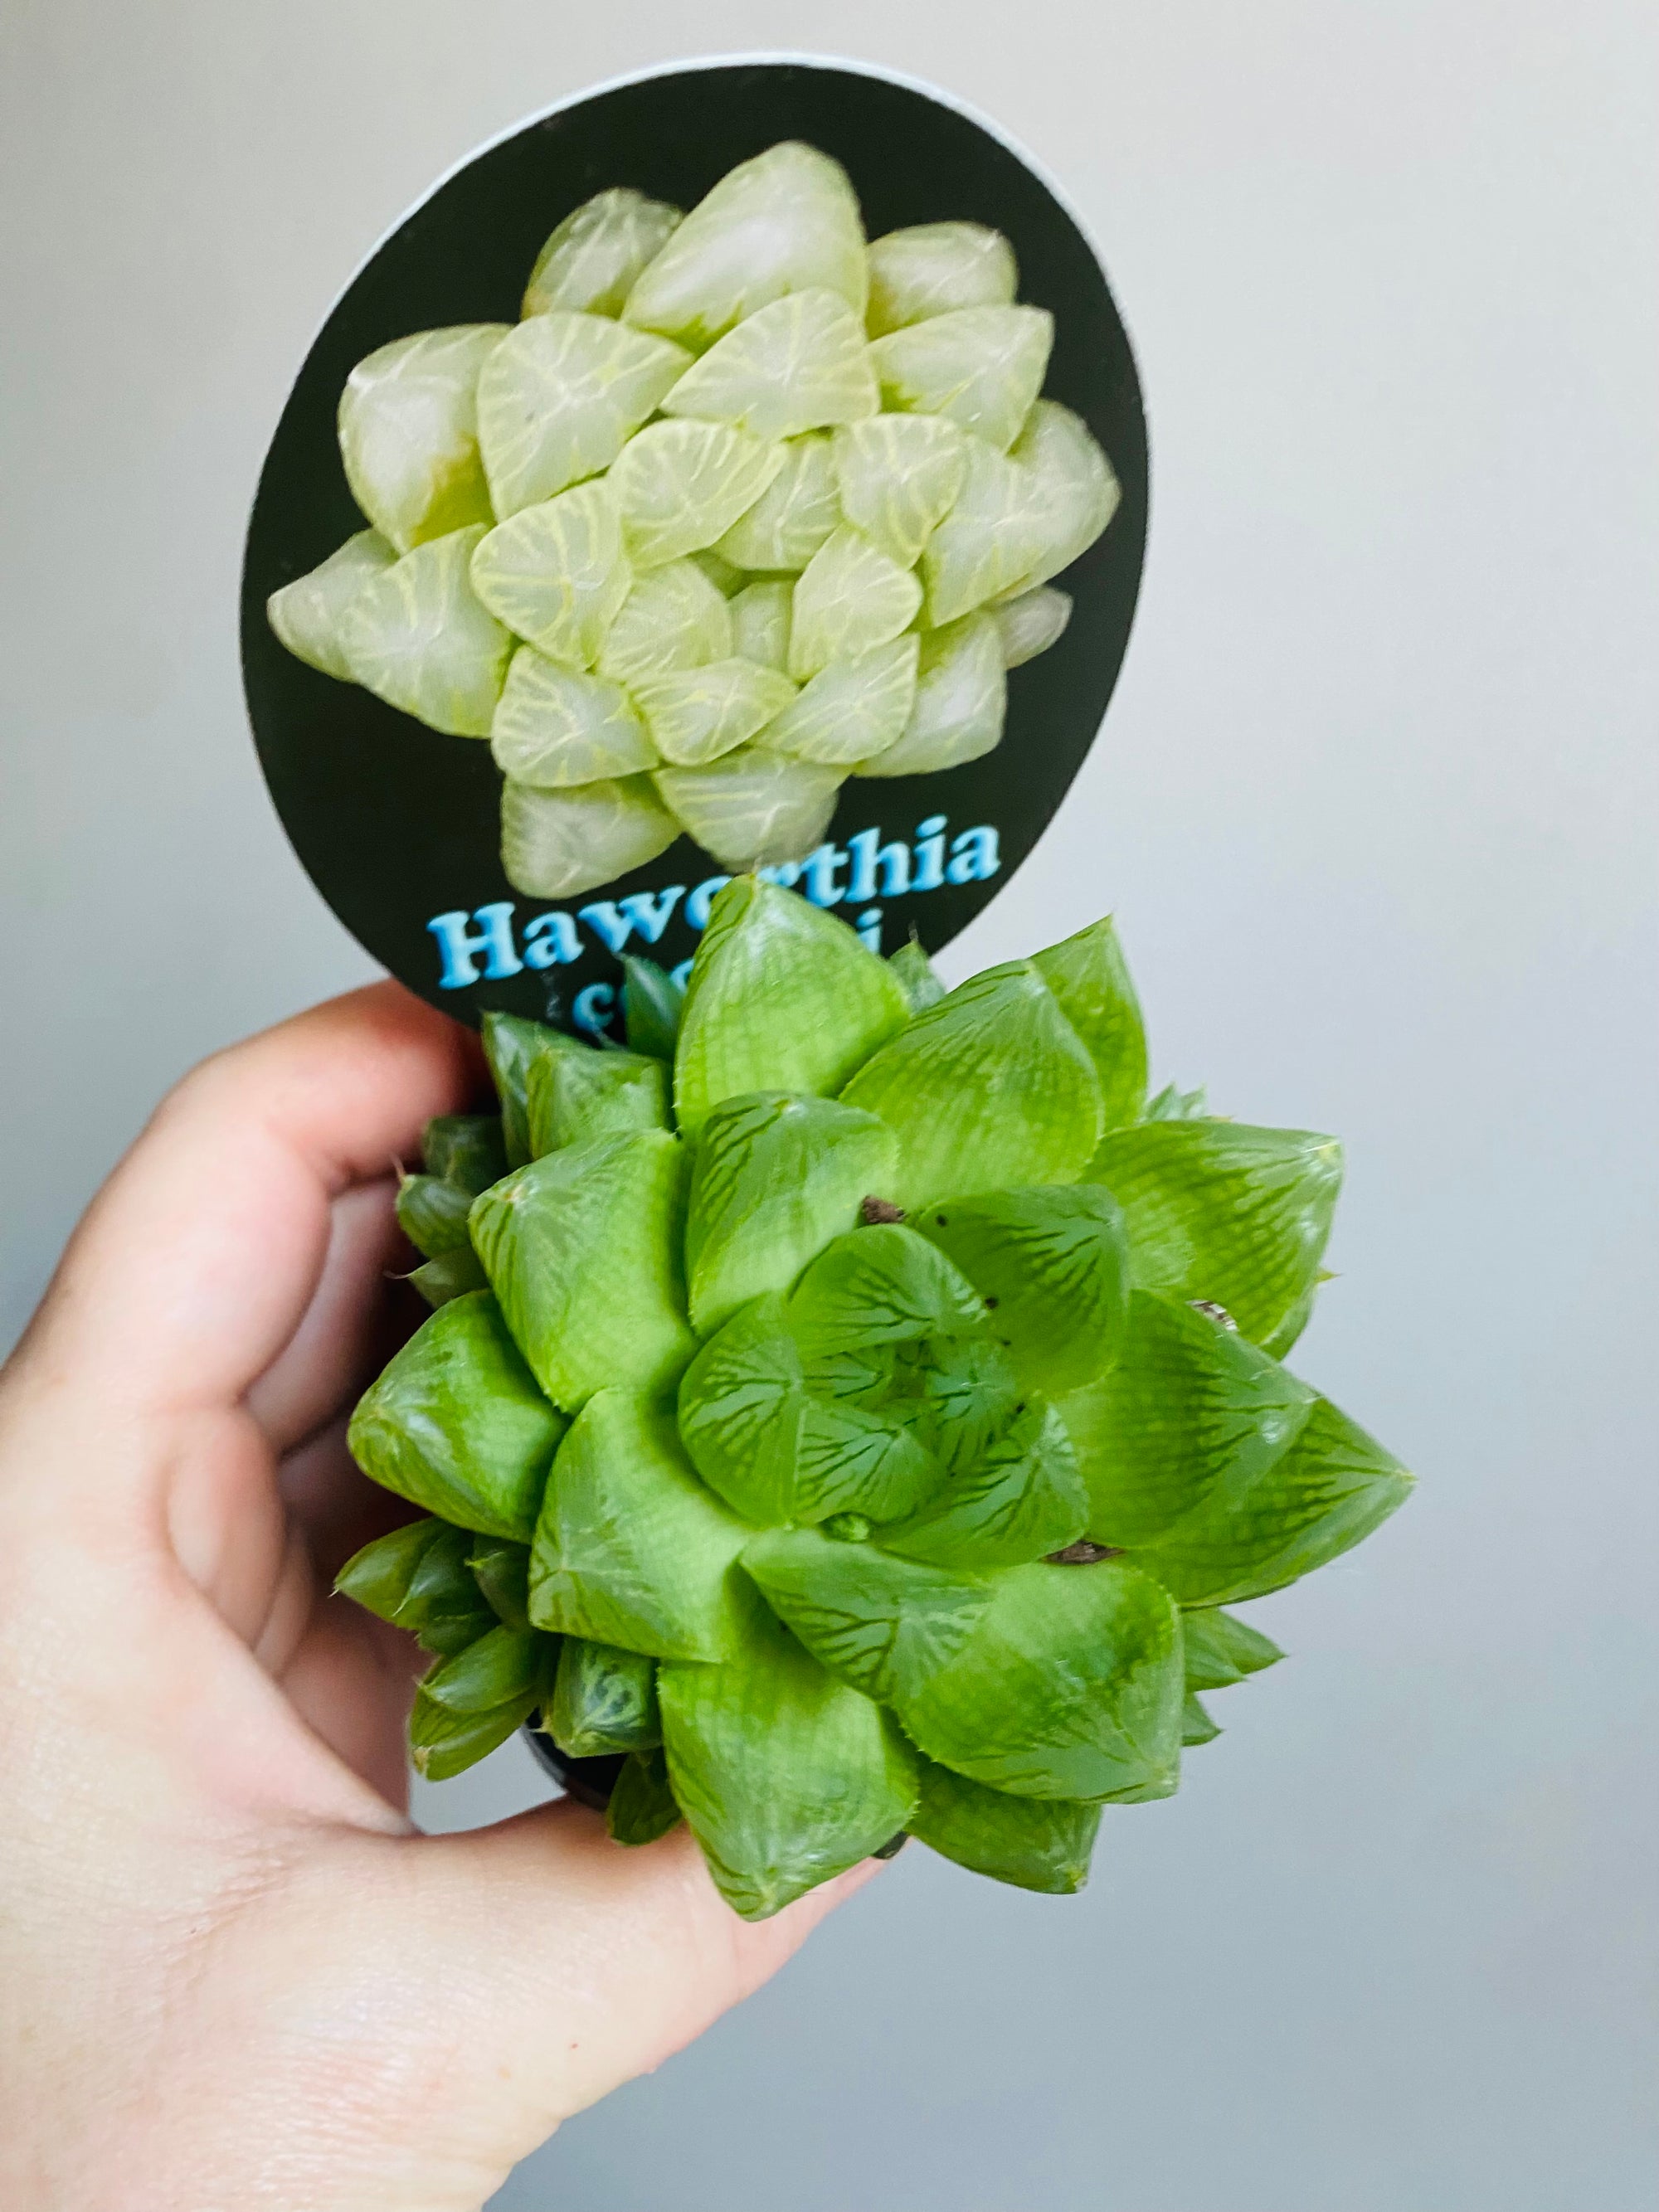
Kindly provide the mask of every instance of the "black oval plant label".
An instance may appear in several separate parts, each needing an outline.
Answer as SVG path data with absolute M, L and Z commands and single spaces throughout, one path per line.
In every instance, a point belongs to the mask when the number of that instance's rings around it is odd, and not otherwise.
M 552 228 L 592 194 L 618 185 L 689 209 L 733 166 L 790 138 L 835 157 L 853 180 L 870 238 L 915 224 L 969 221 L 1003 233 L 1018 257 L 1020 301 L 1053 312 L 1055 338 L 1042 392 L 1081 416 L 1109 458 L 1122 496 L 1105 532 L 1055 580 L 1075 603 L 1068 628 L 1054 646 L 1009 673 L 1006 732 L 994 751 L 933 774 L 845 781 L 824 837 L 803 860 L 767 871 L 852 923 L 874 949 L 890 952 L 914 934 L 930 952 L 951 940 L 1019 866 L 1062 800 L 1099 728 L 1125 653 L 1144 559 L 1147 485 L 1146 428 L 1130 346 L 1095 253 L 1069 214 L 1024 161 L 976 120 L 916 88 L 842 67 L 792 61 L 713 64 L 670 71 L 599 92 L 538 119 L 477 155 L 423 201 L 357 275 L 311 349 L 282 416 L 261 477 L 247 541 L 240 617 L 246 690 L 262 766 L 288 834 L 320 892 L 366 949 L 416 992 L 467 1021 L 497 1008 L 602 1034 L 612 1025 L 622 955 L 641 952 L 672 971 L 690 958 L 726 872 L 687 836 L 636 872 L 556 902 L 525 896 L 504 875 L 500 850 L 501 775 L 487 742 L 445 735 L 291 655 L 270 630 L 266 600 L 364 526 L 342 471 L 335 416 L 348 373 L 374 349 L 424 329 L 517 319 L 527 273 Z

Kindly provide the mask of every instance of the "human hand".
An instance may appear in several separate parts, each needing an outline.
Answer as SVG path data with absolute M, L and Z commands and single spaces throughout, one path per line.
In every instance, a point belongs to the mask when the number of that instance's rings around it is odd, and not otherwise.
M 778 1968 L 866 1866 L 752 1926 L 720 1901 L 687 1832 L 627 1851 L 568 1800 L 467 1836 L 422 1838 L 407 1820 L 404 1727 L 420 1658 L 410 1641 L 329 1593 L 335 1568 L 393 1516 L 345 1455 L 344 1416 L 386 1348 L 386 1272 L 399 1261 L 389 1162 L 414 1153 L 426 1118 L 464 1105 L 478 1072 L 470 1038 L 392 984 L 339 1000 L 204 1064 L 169 1097 L 87 1215 L 0 1387 L 0 2193 L 8 2212 L 456 2211 L 476 2207 L 558 2123 L 681 2046 Z

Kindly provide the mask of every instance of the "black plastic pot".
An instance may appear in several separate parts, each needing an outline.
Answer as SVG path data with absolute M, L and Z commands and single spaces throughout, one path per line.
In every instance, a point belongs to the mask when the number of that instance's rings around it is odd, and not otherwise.
M 593 1810 L 605 1811 L 623 1762 L 622 1754 L 577 1759 L 562 1751 L 550 1736 L 536 1727 L 527 1727 L 520 1733 L 539 1764 L 571 1798 Z

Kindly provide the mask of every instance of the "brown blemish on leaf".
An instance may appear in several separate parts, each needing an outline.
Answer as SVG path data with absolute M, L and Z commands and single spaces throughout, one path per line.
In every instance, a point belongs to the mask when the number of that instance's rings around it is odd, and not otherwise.
M 1218 1302 L 1207 1299 L 1200 1298 L 1188 1301 L 1190 1306 L 1210 1319 L 1224 1330 L 1237 1332 L 1238 1325 L 1228 1310 Z
M 876 1225 L 902 1223 L 906 1218 L 905 1210 L 881 1197 L 872 1194 L 862 1199 L 860 1210 L 862 1225 Z

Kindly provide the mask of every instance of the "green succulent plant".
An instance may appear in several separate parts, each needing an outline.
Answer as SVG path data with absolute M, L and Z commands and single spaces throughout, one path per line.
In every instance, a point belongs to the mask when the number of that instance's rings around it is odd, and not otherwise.
M 810 146 L 788 141 L 733 168 L 688 215 L 624 188 L 599 192 L 559 223 L 532 270 L 520 321 L 429 330 L 384 345 L 352 370 L 339 404 L 339 442 L 348 483 L 369 526 L 269 599 L 270 625 L 291 653 L 446 733 L 489 740 L 503 774 L 502 855 L 507 878 L 527 895 L 563 897 L 648 863 L 684 830 L 729 869 L 800 860 L 823 837 L 845 779 L 928 774 L 980 757 L 1003 737 L 1007 672 L 1056 641 L 1072 605 L 1049 581 L 1100 537 L 1120 499 L 1110 463 L 1078 416 L 1041 394 L 1054 331 L 1048 312 L 1017 302 L 1018 267 L 1006 239 L 973 222 L 930 222 L 866 243 L 857 197 L 841 165 Z
M 1198 1094 L 1148 1096 L 1142 1017 L 1109 921 L 945 992 L 917 946 L 884 962 L 834 916 L 752 875 L 720 892 L 684 994 L 647 962 L 629 964 L 626 1048 L 600 1048 L 514 1016 L 485 1018 L 501 1116 L 437 1121 L 398 1203 L 434 1313 L 359 1403 L 349 1438 L 361 1467 L 425 1515 L 356 1556 L 341 1586 L 434 1652 L 410 1724 L 415 1761 L 430 1777 L 456 1773 L 532 1718 L 568 1757 L 618 1761 L 608 1819 L 618 1841 L 645 1843 L 685 1819 L 732 1907 L 758 1918 L 907 1832 L 994 1878 L 1049 1892 L 1080 1886 L 1103 1808 L 1169 1796 L 1183 1751 L 1216 1735 L 1200 1694 L 1241 1680 L 1281 1655 L 1224 1606 L 1282 1587 L 1359 1542 L 1404 1500 L 1410 1476 L 1345 1414 L 1279 1364 L 1310 1315 L 1341 1173 L 1334 1139 L 1211 1118 Z

